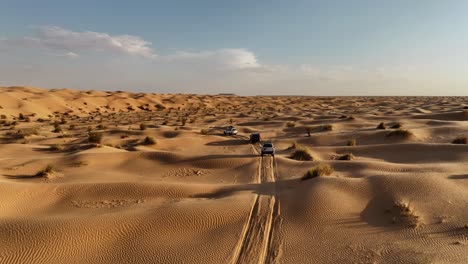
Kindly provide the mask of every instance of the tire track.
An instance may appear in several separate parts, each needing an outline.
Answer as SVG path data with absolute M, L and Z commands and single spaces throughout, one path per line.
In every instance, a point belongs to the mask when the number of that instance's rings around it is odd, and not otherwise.
M 263 194 L 256 194 L 249 216 L 244 227 L 243 234 L 234 254 L 233 263 L 276 263 L 281 254 L 281 241 L 278 232 L 282 222 L 280 211 L 280 204 L 276 194 L 275 173 L 275 167 L 276 163 L 273 156 L 264 157 L 259 156 L 259 168 L 256 182 L 260 184 L 271 183 L 268 187 L 273 195 Z M 259 154 L 257 149 L 252 144 L 252 149 L 254 153 Z

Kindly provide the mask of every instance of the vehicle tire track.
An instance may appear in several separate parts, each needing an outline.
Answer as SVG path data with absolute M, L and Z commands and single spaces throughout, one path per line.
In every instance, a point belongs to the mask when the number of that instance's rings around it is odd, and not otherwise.
M 266 194 L 256 194 L 249 216 L 244 227 L 243 234 L 234 255 L 233 263 L 276 263 L 281 254 L 281 242 L 278 231 L 281 225 L 282 220 L 280 212 L 280 203 L 276 196 L 275 171 L 275 162 L 274 157 L 259 157 L 259 168 L 256 181 L 260 184 L 270 183 L 272 185 L 268 185 Z M 252 145 L 253 151 L 258 154 L 257 149 Z

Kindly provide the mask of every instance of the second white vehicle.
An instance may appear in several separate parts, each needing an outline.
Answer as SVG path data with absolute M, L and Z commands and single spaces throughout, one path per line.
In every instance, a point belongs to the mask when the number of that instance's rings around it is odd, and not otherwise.
M 228 126 L 224 131 L 224 135 L 237 135 L 238 131 L 237 130 L 234 126 Z

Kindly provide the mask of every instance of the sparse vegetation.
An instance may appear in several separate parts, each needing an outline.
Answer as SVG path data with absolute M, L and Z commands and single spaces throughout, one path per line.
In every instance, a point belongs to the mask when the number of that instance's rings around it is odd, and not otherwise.
M 203 135 L 207 135 L 209 131 L 210 130 L 203 128 L 205 129 L 201 129 L 200 133 Z
M 416 215 L 410 207 L 408 203 L 403 202 L 399 201 L 395 201 L 393 205 L 393 210 L 396 215 L 392 217 L 392 223 L 395 224 L 402 224 L 403 226 L 414 227 L 412 228 L 418 227 L 419 223 L 419 216 Z M 392 212 L 392 209 L 387 211 Z
M 356 146 L 357 144 L 357 140 L 356 139 L 352 139 L 347 141 L 347 146 Z
M 140 130 L 142 130 L 143 131 L 147 129 L 147 128 L 146 124 L 142 123 L 140 125 Z
M 19 120 L 24 120 L 25 118 L 25 116 L 21 113 L 19 113 Z
M 306 173 L 301 179 L 302 181 L 318 177 L 322 176 L 326 176 L 330 175 L 334 172 L 333 168 L 329 165 L 324 163 L 321 163 L 309 169 Z
M 452 141 L 452 144 L 468 144 L 468 137 L 464 136 L 460 136 L 456 138 Z
M 291 154 L 290 158 L 295 160 L 304 161 L 310 161 L 314 160 L 314 159 L 309 148 L 302 146 L 296 146 L 296 150 Z
M 351 160 L 355 159 L 355 156 L 351 153 L 346 154 L 342 155 L 337 158 L 339 160 Z
M 89 132 L 88 137 L 88 142 L 91 143 L 95 143 L 100 144 L 102 142 L 103 134 L 102 132 Z
M 312 128 L 310 127 L 306 127 L 306 132 L 309 138 L 311 135 Z
M 411 132 L 411 131 L 403 129 L 400 129 L 389 132 L 386 136 L 386 137 L 391 138 L 393 138 L 408 139 L 415 135 Z
M 57 123 L 55 123 L 54 126 L 54 128 L 52 132 L 56 133 L 60 133 L 63 132 L 63 131 L 59 124 Z
M 325 124 L 327 125 L 323 125 L 321 128 L 322 131 L 331 131 L 333 130 L 333 126 L 330 124 Z
M 53 172 L 53 165 L 49 164 L 46 167 L 39 171 L 34 175 L 37 177 L 45 177 L 49 175 L 49 174 Z
M 386 126 L 384 122 L 382 122 L 375 128 L 377 129 L 381 129 L 385 130 L 386 128 Z
M 391 127 L 393 129 L 398 129 L 402 127 L 402 124 L 399 122 L 394 123 Z
M 152 137 L 148 136 L 147 135 L 143 141 L 143 144 L 146 145 L 152 145 L 156 144 L 156 140 Z
M 54 145 L 50 146 L 50 150 L 54 151 L 58 151 L 63 150 L 63 146 L 60 144 L 52 144 Z
M 295 123 L 291 121 L 289 123 L 288 121 L 286 125 L 288 128 L 292 128 L 295 127 Z

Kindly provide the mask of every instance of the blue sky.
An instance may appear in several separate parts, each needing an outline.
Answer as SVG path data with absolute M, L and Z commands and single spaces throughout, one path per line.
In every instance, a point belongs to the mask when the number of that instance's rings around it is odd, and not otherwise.
M 41 1 L 0 1 L 0 85 L 24 85 L 89 89 L 208 93 L 233 92 L 244 94 L 366 95 L 468 95 L 468 48 L 468 2 L 460 0 L 444 1 L 427 0 L 401 1 L 336 1 L 277 1 L 203 1 Z

